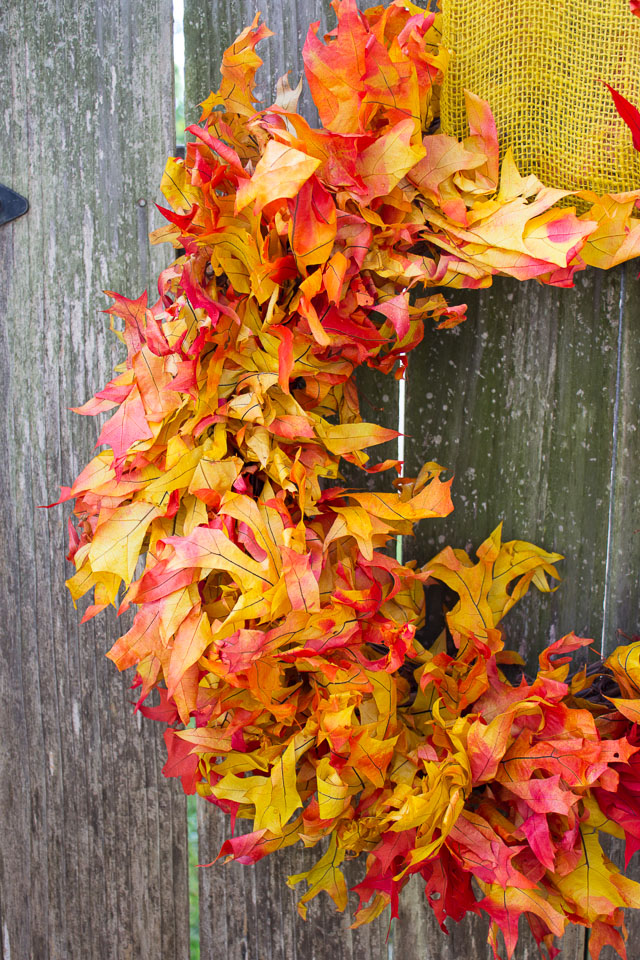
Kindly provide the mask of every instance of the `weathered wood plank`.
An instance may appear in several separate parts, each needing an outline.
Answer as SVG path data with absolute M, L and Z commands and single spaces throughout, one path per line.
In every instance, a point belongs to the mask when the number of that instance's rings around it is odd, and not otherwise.
M 607 587 L 605 602 L 603 640 L 604 655 L 609 654 L 618 644 L 629 642 L 619 632 L 630 637 L 640 633 L 640 474 L 638 467 L 640 456 L 640 339 L 638 335 L 638 319 L 640 315 L 640 285 L 637 278 L 638 266 L 637 262 L 625 265 L 620 300 L 619 357 L 617 391 L 613 494 L 610 512 L 610 536 L 608 554 Z M 623 842 L 610 839 L 607 853 L 622 871 L 640 881 L 640 865 L 637 855 L 633 858 L 628 869 L 624 870 Z M 631 957 L 634 953 L 634 945 L 640 942 L 640 917 L 637 911 L 625 911 L 629 935 L 628 950 Z M 603 950 L 601 960 L 614 960 L 615 952 L 609 946 Z
M 387 919 L 357 931 L 349 931 L 349 916 L 338 916 L 324 897 L 310 905 L 307 923 L 298 916 L 295 905 L 303 890 L 290 891 L 284 883 L 287 875 L 299 872 L 312 863 L 317 851 L 294 850 L 267 858 L 254 868 L 219 864 L 200 873 L 200 907 L 201 953 L 204 958 L 221 956 L 233 960 L 258 960 L 261 956 L 281 960 L 326 960 L 361 960 L 386 957 Z M 185 47 L 185 110 L 188 123 L 198 120 L 197 103 L 219 85 L 219 68 L 224 50 L 255 15 L 256 8 L 245 0 L 239 3 L 186 0 L 184 19 Z M 274 100 L 276 79 L 291 69 L 290 83 L 294 86 L 302 74 L 301 50 L 309 23 L 320 19 L 323 32 L 333 16 L 326 0 L 301 0 L 295 4 L 283 5 L 270 1 L 260 7 L 265 21 L 275 35 L 258 48 L 265 65 L 258 75 L 257 95 L 264 103 Z M 360 379 L 363 418 L 394 427 L 397 421 L 396 384 L 367 370 Z M 207 863 L 216 856 L 229 828 L 217 810 L 199 803 L 200 862 Z M 386 444 L 374 450 L 374 461 L 395 455 L 395 444 Z M 313 117 L 313 108 L 305 83 L 300 108 L 307 117 Z M 349 886 L 357 883 L 363 868 L 355 864 L 347 869 Z M 347 482 L 367 483 L 366 476 L 358 471 L 346 471 Z
M 442 341 L 442 334 L 430 330 L 427 345 L 414 360 L 409 380 L 408 431 L 416 436 L 410 447 L 414 470 L 419 460 L 434 457 L 454 471 L 455 513 L 431 531 L 425 523 L 413 546 L 413 555 L 423 563 L 446 543 L 464 547 L 477 546 L 499 520 L 504 520 L 504 537 L 527 539 L 566 554 L 563 585 L 552 597 L 531 593 L 505 621 L 508 640 L 532 663 L 542 646 L 571 629 L 600 640 L 603 618 L 618 330 L 619 275 L 604 276 L 595 272 L 579 278 L 576 290 L 557 291 L 500 280 L 490 290 L 464 297 L 470 305 L 469 321 Z M 487 924 L 467 921 L 453 927 L 451 938 L 441 949 L 442 960 L 457 960 L 463 943 L 474 942 L 474 955 L 490 958 L 485 940 Z M 562 941 L 562 960 L 583 960 L 584 932 L 576 928 Z M 415 923 L 415 914 L 422 915 L 427 937 L 439 934 L 433 919 L 414 894 L 404 908 Z M 518 948 L 518 960 L 538 956 L 532 937 L 525 931 Z
M 306 922 L 297 914 L 296 903 L 306 888 L 304 882 L 292 891 L 286 884 L 286 877 L 310 868 L 323 851 L 295 847 L 267 857 L 251 868 L 233 863 L 219 863 L 200 871 L 200 947 L 203 960 L 261 960 L 382 960 L 387 957 L 386 942 L 388 919 L 351 931 L 349 913 L 337 914 L 327 896 L 318 897 L 309 904 Z M 219 810 L 206 802 L 198 800 L 200 863 L 207 863 L 214 859 L 228 834 L 229 820 Z M 347 883 L 351 887 L 362 878 L 363 864 L 351 863 L 346 867 Z M 239 821 L 238 833 L 250 827 L 248 823 Z
M 475 548 L 499 520 L 504 520 L 504 537 L 528 539 L 565 554 L 563 584 L 552 597 L 532 593 L 504 621 L 508 639 L 532 664 L 541 647 L 571 628 L 600 642 L 604 628 L 605 648 L 612 649 L 615 628 L 634 616 L 638 600 L 638 543 L 631 540 L 636 510 L 635 472 L 639 358 L 632 328 L 638 293 L 627 284 L 621 340 L 619 344 L 619 310 L 623 269 L 607 275 L 594 272 L 579 277 L 576 289 L 563 291 L 499 280 L 490 290 L 466 294 L 470 320 L 451 333 L 428 331 L 425 343 L 412 359 L 408 388 L 409 473 L 432 457 L 454 471 L 454 515 L 443 521 L 424 523 L 407 550 L 422 564 L 445 544 Z M 417 888 L 405 901 L 395 940 L 401 956 L 410 947 L 406 931 L 420 929 L 423 942 L 433 942 L 440 933 Z M 453 924 L 450 940 L 439 943 L 439 957 L 457 960 L 472 943 L 473 956 L 491 956 L 484 942 L 486 923 Z M 583 960 L 584 932 L 575 928 L 563 941 L 562 960 Z M 610 486 L 616 416 L 618 438 L 608 567 Z M 518 960 L 538 955 L 531 936 L 523 936 L 517 952 Z M 618 410 L 615 403 L 619 346 L 621 357 Z
M 416 470 L 423 460 L 436 459 L 455 474 L 453 489 L 455 512 L 446 520 L 424 522 L 407 546 L 411 556 L 424 563 L 447 543 L 459 547 L 476 547 L 501 520 L 505 539 L 526 539 L 563 554 L 561 587 L 553 595 L 532 594 L 516 606 L 504 623 L 510 643 L 532 658 L 542 646 L 571 629 L 600 641 L 602 631 L 616 371 L 620 271 L 606 275 L 595 271 L 578 275 L 576 289 L 558 290 L 498 279 L 491 288 L 462 297 L 469 305 L 469 320 L 452 331 L 428 330 L 423 343 L 411 360 L 408 388 L 408 470 Z
M 398 383 L 392 375 L 383 375 L 379 371 L 364 367 L 358 369 L 355 374 L 359 397 L 360 411 L 363 420 L 393 430 L 398 430 L 398 406 L 399 394 Z M 351 464 L 343 463 L 341 469 L 344 485 L 362 489 L 383 491 L 393 489 L 392 484 L 397 477 L 396 471 L 392 470 L 381 473 L 368 474 Z M 398 457 L 398 440 L 392 439 L 369 449 L 370 465 Z M 393 550 L 393 544 L 388 548 Z
M 65 591 L 65 510 L 40 511 L 37 506 L 55 499 L 59 482 L 69 482 L 91 455 L 98 425 L 67 412 L 109 378 L 120 351 L 98 312 L 105 307 L 104 287 L 137 296 L 166 262 L 167 253 L 149 250 L 147 232 L 164 161 L 174 144 L 170 0 L 100 0 L 96 3 L 30 0 L 22 4 L 3 4 L 0 13 L 0 101 L 3 105 L 0 180 L 28 196 L 32 208 L 26 217 L 0 229 L 1 379 L 3 400 L 1 478 L 0 561 L 5 586 L 0 603 L 4 658 L 0 696 L 1 722 L 6 749 L 1 752 L 0 799 L 4 825 L 0 881 L 4 957 L 117 960 L 188 956 L 187 864 L 184 801 L 177 784 L 161 777 L 164 747 L 154 726 L 131 716 L 130 677 L 120 677 L 103 655 L 123 626 L 107 616 L 82 627 Z
M 638 319 L 640 315 L 640 285 L 637 278 L 638 265 L 636 261 L 624 267 L 624 282 L 621 294 L 621 321 L 619 343 L 619 365 L 616 443 L 610 544 L 604 629 L 603 633 L 605 653 L 609 653 L 618 643 L 626 641 L 617 635 L 618 630 L 630 635 L 640 633 L 639 595 L 640 557 L 640 407 L 640 339 L 638 335 Z

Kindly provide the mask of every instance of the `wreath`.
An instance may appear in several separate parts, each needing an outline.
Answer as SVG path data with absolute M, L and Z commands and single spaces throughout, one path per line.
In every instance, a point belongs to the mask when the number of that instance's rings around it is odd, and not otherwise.
M 451 512 L 450 484 L 432 462 L 410 480 L 395 459 L 373 464 L 366 450 L 398 434 L 361 419 L 354 374 L 363 364 L 399 378 L 428 321 L 445 328 L 463 321 L 465 312 L 428 288 L 487 286 L 496 273 L 566 287 L 587 264 L 609 267 L 640 252 L 640 220 L 634 217 L 636 196 L 571 195 L 519 174 L 509 152 L 501 158 L 489 104 L 466 93 L 470 135 L 460 142 L 437 131 L 439 94 L 448 56 L 441 43 L 439 15 L 399 1 L 359 13 L 353 0 L 335 0 L 338 25 L 322 42 L 313 24 L 304 47 L 305 72 L 322 124 L 316 129 L 297 113 L 298 94 L 283 77 L 274 105 L 257 111 L 253 90 L 258 42 L 271 34 L 256 18 L 223 56 L 221 89 L 208 97 L 183 159 L 169 158 L 162 182 L 167 223 L 151 239 L 173 243 L 178 258 L 159 276 L 157 302 L 112 295 L 112 327 L 128 351 L 114 378 L 77 412 L 92 415 L 112 411 L 99 436 L 100 451 L 58 501 L 75 500 L 69 555 L 77 570 L 67 583 L 74 601 L 94 590 L 83 622 L 110 604 L 136 609 L 133 625 L 107 654 L 120 670 L 136 667 L 137 711 L 163 724 L 168 757 L 164 772 L 230 815 L 254 821 L 249 831 L 226 840 L 219 855 L 249 864 L 292 843 L 325 844 L 316 865 L 287 882 L 307 884 L 299 909 L 323 890 L 344 910 L 348 895 L 340 864 L 363 853 L 367 860 L 354 925 L 370 922 L 397 899 L 412 874 L 419 873 L 439 923 L 485 911 L 494 953 L 513 956 L 521 913 L 550 957 L 569 921 L 589 927 L 592 958 L 608 943 L 624 956 L 622 908 L 640 905 L 640 885 L 624 877 L 602 852 L 600 834 L 625 835 L 627 860 L 640 845 L 640 741 L 640 641 L 621 648 L 594 670 L 571 671 L 571 654 L 592 642 L 569 634 L 542 652 L 536 677 L 508 681 L 520 659 L 505 648 L 499 621 L 532 585 L 547 592 L 559 556 L 522 541 L 502 542 L 500 527 L 478 548 L 476 560 L 448 546 L 423 567 L 397 561 L 389 547 L 418 522 Z M 389 472 L 388 493 L 344 486 L 343 465 L 368 473 Z M 427 588 L 437 582 L 450 592 L 445 616 Z

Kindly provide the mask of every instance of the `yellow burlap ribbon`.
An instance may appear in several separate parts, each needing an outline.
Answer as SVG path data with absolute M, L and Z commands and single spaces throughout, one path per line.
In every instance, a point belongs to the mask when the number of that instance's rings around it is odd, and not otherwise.
M 640 19 L 630 13 L 628 0 L 442 0 L 444 43 L 452 55 L 444 85 L 441 106 L 443 131 L 459 138 L 468 135 L 464 96 L 465 87 L 489 102 L 495 117 L 502 149 L 511 147 L 521 173 L 532 173 L 549 186 L 565 189 L 590 189 L 600 193 L 640 189 L 640 155 L 632 146 L 630 132 L 616 112 L 610 95 L 602 81 L 608 82 L 633 103 L 640 107 Z

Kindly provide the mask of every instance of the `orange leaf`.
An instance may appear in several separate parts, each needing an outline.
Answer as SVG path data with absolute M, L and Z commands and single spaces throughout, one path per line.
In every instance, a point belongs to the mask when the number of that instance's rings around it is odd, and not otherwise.
M 317 177 L 313 177 L 304 184 L 290 205 L 291 215 L 289 230 L 290 241 L 299 268 L 327 262 L 331 254 L 337 230 L 336 206 L 331 195 L 321 184 Z
M 259 213 L 265 205 L 279 199 L 295 197 L 301 188 L 320 165 L 320 161 L 298 150 L 271 139 L 267 145 L 251 179 L 240 183 L 236 196 L 235 212 L 239 213 L 250 203 L 254 204 L 254 214 Z
M 190 667 L 195 664 L 211 643 L 213 639 L 208 617 L 196 607 L 190 613 L 180 626 L 173 642 L 166 679 L 169 696 L 173 696 L 179 682 Z

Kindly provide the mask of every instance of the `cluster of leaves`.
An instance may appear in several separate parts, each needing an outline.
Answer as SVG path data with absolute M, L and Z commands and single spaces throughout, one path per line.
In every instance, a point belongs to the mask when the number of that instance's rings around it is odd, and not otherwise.
M 637 885 L 621 876 L 600 850 L 599 832 L 626 833 L 630 853 L 640 842 L 640 822 L 632 799 L 640 784 L 632 727 L 640 678 L 637 647 L 611 664 L 626 689 L 607 714 L 578 695 L 591 682 L 581 673 L 568 685 L 566 654 L 589 642 L 569 635 L 544 652 L 536 680 L 511 686 L 503 670 L 518 659 L 505 650 L 498 622 L 531 585 L 546 591 L 558 557 L 521 541 L 502 543 L 499 529 L 478 549 L 477 562 L 447 547 L 423 569 L 395 561 L 384 549 L 421 519 L 446 516 L 453 507 L 441 467 L 429 462 L 415 479 L 397 478 L 387 493 L 362 492 L 342 485 L 341 462 L 369 472 L 401 471 L 397 460 L 371 465 L 365 449 L 397 435 L 361 419 L 353 373 L 362 364 L 400 376 L 429 316 L 445 326 L 460 322 L 465 311 L 426 291 L 433 286 L 483 287 L 497 273 L 564 286 L 589 262 L 607 267 L 640 252 L 640 221 L 632 219 L 633 198 L 581 196 L 586 213 L 557 203 L 568 195 L 519 175 L 508 153 L 500 165 L 496 131 L 488 105 L 469 93 L 470 136 L 463 142 L 432 132 L 447 55 L 440 43 L 439 18 L 407 3 L 358 13 L 353 0 L 335 0 L 338 26 L 323 44 L 312 26 L 304 50 L 306 73 L 323 126 L 316 130 L 296 112 L 298 94 L 282 79 L 275 104 L 257 113 L 253 91 L 258 42 L 270 33 L 255 20 L 224 55 L 221 89 L 207 99 L 184 161 L 169 159 L 163 181 L 168 225 L 155 233 L 182 252 L 160 277 L 156 304 L 112 294 L 127 357 L 110 383 L 78 411 L 91 415 L 114 410 L 97 442 L 104 446 L 60 499 L 76 501 L 69 556 L 77 570 L 68 583 L 74 601 L 94 589 L 85 620 L 124 594 L 119 609 L 138 608 L 131 628 L 108 653 L 120 670 L 135 666 L 140 712 L 166 725 L 167 773 L 235 817 L 253 820 L 250 832 L 226 841 L 221 852 L 246 864 L 300 840 L 309 847 L 328 837 L 327 850 L 312 869 L 289 880 L 307 882 L 300 909 L 322 889 L 344 910 L 348 896 L 340 865 L 347 858 L 367 854 L 356 924 L 371 920 L 397 898 L 412 874 L 421 873 L 438 920 L 486 910 L 496 957 L 500 929 L 511 957 L 521 913 L 553 957 L 552 941 L 571 920 L 592 927 L 592 956 L 607 942 L 623 953 L 621 909 L 640 902 Z M 458 596 L 441 635 L 428 647 L 415 636 L 425 618 L 425 583 L 442 582 Z

